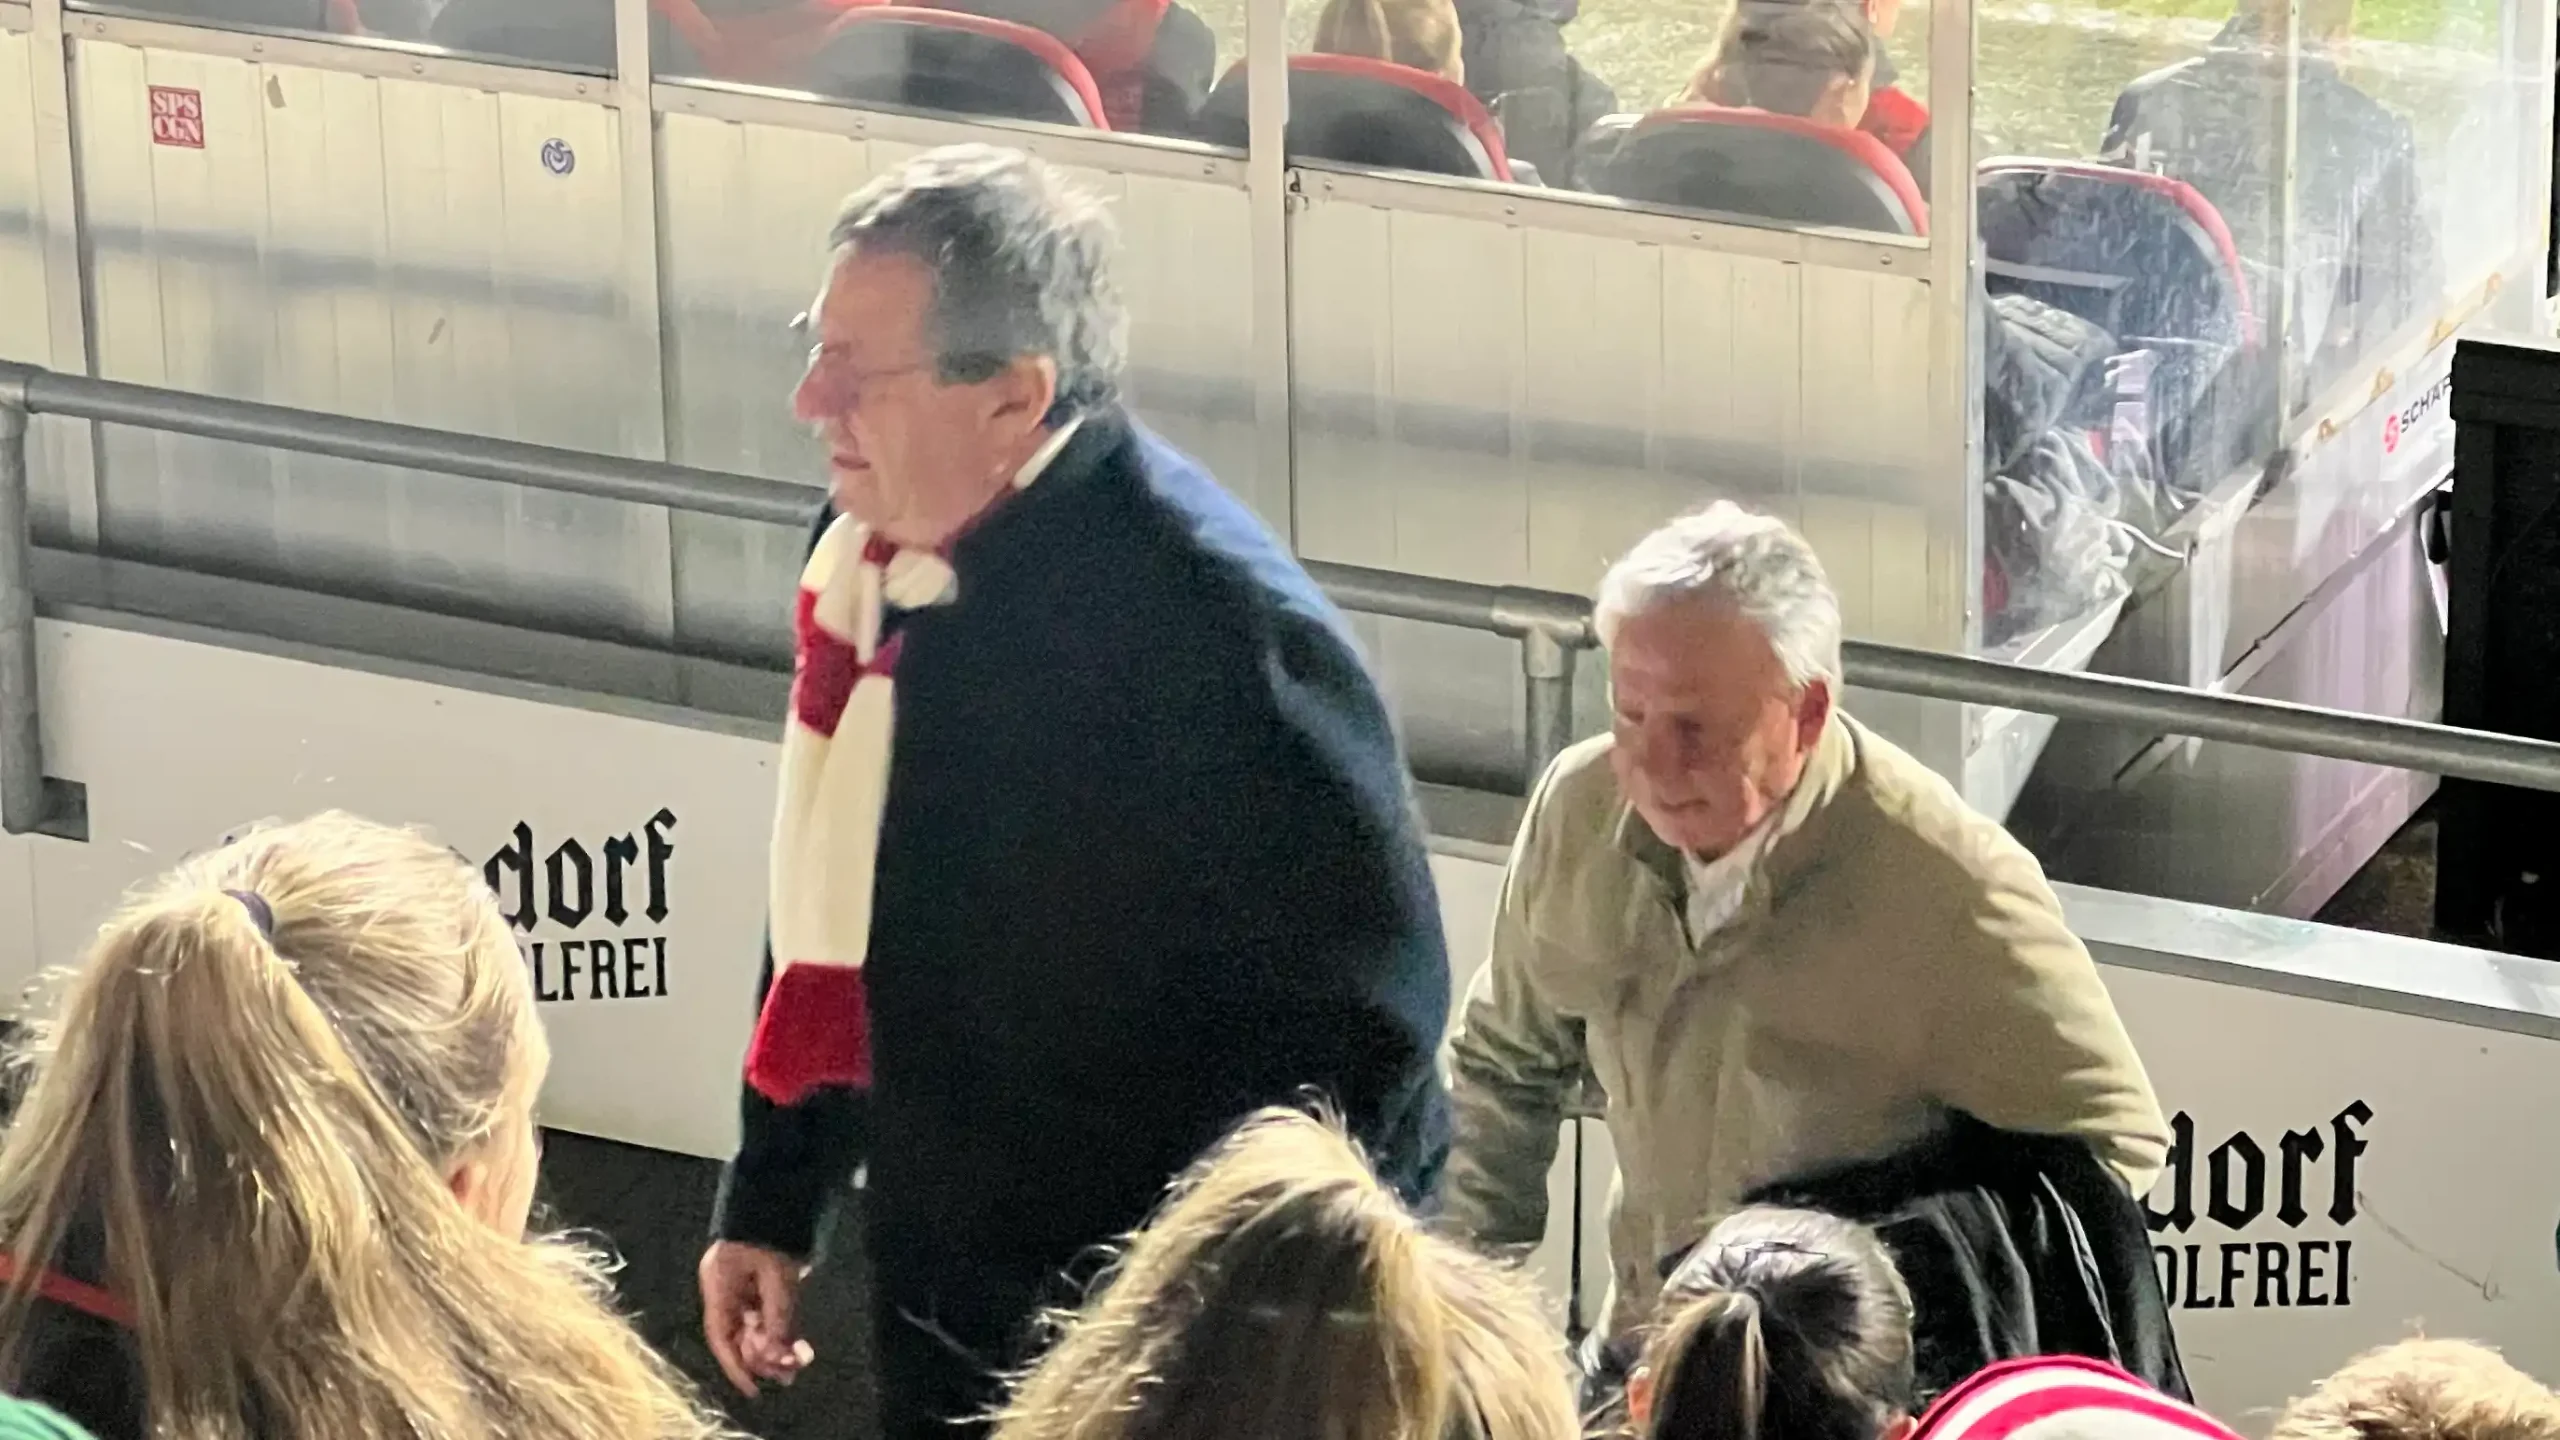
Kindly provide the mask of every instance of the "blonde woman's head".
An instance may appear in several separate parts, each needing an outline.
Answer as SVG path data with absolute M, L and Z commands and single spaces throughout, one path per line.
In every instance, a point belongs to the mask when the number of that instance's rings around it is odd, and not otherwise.
M 1442 1440 L 1568 1440 L 1578 1434 L 1560 1338 L 1540 1320 L 1535 1300 L 1518 1277 L 1424 1230 L 1376 1179 L 1335 1123 L 1277 1109 L 1251 1118 L 1185 1176 L 1080 1314 L 1065 1318 L 1056 1345 L 1020 1386 L 996 1433 L 997 1440 Z
M 493 895 L 468 861 L 419 834 L 333 813 L 243 834 L 147 885 L 107 922 L 19 1058 L 28 1071 L 24 1100 L 0 1150 L 0 1242 L 10 1245 L 20 1278 L 0 1301 L 0 1335 L 21 1338 L 36 1274 L 54 1264 L 74 1227 L 92 1234 L 105 1259 L 102 1280 L 131 1309 L 147 1407 L 156 1429 L 196 1437 L 320 1440 L 347 1436 L 696 1437 L 718 1432 L 609 1308 L 596 1259 L 565 1243 L 523 1240 L 538 1165 L 531 1109 L 549 1060 L 521 959 Z
M 1465 83 L 1461 29 L 1453 0 L 1327 0 L 1318 15 L 1312 47 L 1319 53 L 1362 57 L 1386 61 L 1435 74 L 1454 83 Z
M 1872 17 L 1858 0 L 1736 0 L 1710 56 L 1700 65 L 1674 103 L 1699 103 L 1753 108 L 1844 128 L 1855 128 L 1866 111 L 1880 47 Z

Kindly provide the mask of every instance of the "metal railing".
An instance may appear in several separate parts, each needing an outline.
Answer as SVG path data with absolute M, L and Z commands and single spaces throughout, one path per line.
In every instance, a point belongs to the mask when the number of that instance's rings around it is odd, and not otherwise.
M 182 392 L 0 363 L 0 829 L 19 835 L 44 824 L 47 802 L 38 706 L 26 439 L 30 414 L 61 416 L 796 527 L 806 524 L 814 498 L 809 486 Z M 2021 710 L 2301 754 L 2390 766 L 2462 779 L 2560 792 L 2560 744 L 2127 679 L 2048 671 L 1989 659 L 1852 641 L 1843 648 L 1847 681 L 1853 685 L 1928 698 Z M 1573 695 L 1577 654 L 1596 645 L 1587 601 L 1575 596 L 1311 562 L 1307 569 L 1345 610 L 1488 632 L 1520 641 L 1526 713 L 1525 766 L 1532 780 L 1574 736 Z

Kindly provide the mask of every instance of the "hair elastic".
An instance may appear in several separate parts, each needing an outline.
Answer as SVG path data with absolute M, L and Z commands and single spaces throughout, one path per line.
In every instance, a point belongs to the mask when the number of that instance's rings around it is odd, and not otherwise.
M 272 942 L 274 937 L 274 914 L 268 901 L 254 892 L 239 890 L 226 890 L 222 892 L 241 904 L 262 936 Z

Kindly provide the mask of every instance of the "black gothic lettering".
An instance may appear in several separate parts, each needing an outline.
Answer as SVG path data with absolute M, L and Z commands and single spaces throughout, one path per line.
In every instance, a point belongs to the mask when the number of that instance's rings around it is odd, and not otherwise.
M 579 958 L 587 950 L 587 942 L 579 940 L 563 940 L 557 942 L 561 965 L 561 1000 L 571 1000 L 575 998 L 576 979 L 579 972 Z
M 2209 1158 L 2210 1193 L 2207 1213 L 2216 1223 L 2235 1230 L 2244 1228 L 2261 1213 L 2264 1197 L 2264 1152 L 2245 1131 L 2236 1133 L 2214 1149 Z M 2241 1199 L 2235 1204 L 2231 1194 L 2231 1161 L 2236 1156 L 2241 1170 Z
M 633 937 L 622 940 L 622 993 L 625 998 L 648 998 L 651 994 L 642 969 L 649 953 L 650 941 L 646 938 Z
M 530 825 L 520 821 L 512 830 L 513 841 L 490 856 L 484 868 L 484 877 L 505 908 L 507 892 L 501 875 L 510 871 L 516 876 L 516 899 L 514 905 L 505 911 L 511 925 L 519 931 L 530 932 L 536 927 L 539 916 L 534 893 L 534 841 Z
M 646 914 L 652 922 L 663 923 L 669 914 L 667 890 L 667 867 L 675 849 L 667 834 L 676 827 L 677 819 L 668 809 L 660 808 L 644 828 L 647 850 L 650 899 Z
M 2177 1305 L 2180 1292 L 2180 1272 L 2178 1252 L 2171 1246 L 2153 1246 L 2154 1265 L 2159 1269 L 2164 1304 L 2173 1308 Z
M 561 927 L 575 929 L 593 912 L 593 868 L 588 852 L 574 839 L 569 839 L 553 850 L 546 861 L 549 918 Z
M 2347 1306 L 2350 1302 L 2351 1274 L 2351 1241 L 2343 1238 L 2335 1242 L 2336 1257 L 2338 1261 L 2336 1294 L 2334 1303 L 2339 1306 Z
M 2321 1133 L 2315 1129 L 2287 1133 L 2281 1139 L 2282 1168 L 2281 1195 L 2278 1217 L 2286 1226 L 2299 1228 L 2309 1216 L 2302 1202 L 2305 1162 L 2318 1160 L 2325 1151 Z
M 2234 1308 L 2237 1303 L 2234 1297 L 2234 1287 L 2246 1278 L 2247 1265 L 2255 1246 L 2246 1241 L 2225 1243 L 2220 1246 L 2220 1282 L 2218 1292 L 2218 1308 Z
M 618 947 L 613 940 L 605 939 L 592 942 L 589 950 L 590 1000 L 622 998 L 619 982 L 620 971 L 617 962 Z
M 529 962 L 531 966 L 537 1002 L 556 1001 L 565 997 L 550 988 L 545 965 L 545 942 L 535 941 L 529 943 Z
M 2306 1307 L 2324 1307 L 2332 1303 L 2326 1293 L 2319 1291 L 2314 1287 L 2326 1277 L 2319 1262 L 2326 1258 L 2330 1250 L 2330 1242 L 2317 1240 L 2298 1241 L 2299 1304 Z
M 2183 1247 L 2186 1301 L 2184 1309 L 2213 1309 L 2218 1307 L 2215 1301 L 2201 1293 L 2203 1288 L 2200 1267 L 2200 1245 L 2190 1244 Z
M 637 866 L 640 848 L 632 835 L 625 834 L 607 839 L 602 847 L 606 862 L 606 876 L 604 916 L 609 923 L 620 927 L 629 918 L 624 899 L 624 876 L 626 866 Z
M 653 937 L 655 993 L 662 998 L 667 995 L 666 942 L 664 936 Z
M 2364 1101 L 2357 1100 L 2341 1111 L 2331 1123 L 2334 1140 L 2333 1175 L 2333 1195 L 2329 1214 L 2333 1224 L 2346 1225 L 2359 1213 L 2355 1171 L 2357 1158 L 2367 1151 L 2369 1145 L 2352 1127 L 2371 1123 L 2374 1114 Z
M 2264 1241 L 2256 1244 L 2257 1270 L 2255 1306 L 2261 1308 L 2271 1305 L 2282 1307 L 2290 1305 L 2288 1272 L 2292 1249 L 2282 1242 Z
M 2195 1128 L 2192 1116 L 2182 1111 L 2172 1118 L 2173 1139 L 2166 1162 L 2166 1177 L 2171 1185 L 2171 1206 L 2166 1212 L 2153 1209 L 2147 1197 L 2143 1203 L 2147 1224 L 2154 1233 L 2172 1229 L 2183 1234 L 2195 1221 L 2193 1201 L 2193 1155 Z

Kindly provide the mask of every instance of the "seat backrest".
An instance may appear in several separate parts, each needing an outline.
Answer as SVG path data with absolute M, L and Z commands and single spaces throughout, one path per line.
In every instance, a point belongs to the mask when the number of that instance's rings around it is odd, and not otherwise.
M 430 42 L 466 53 L 502 56 L 538 65 L 594 74 L 611 74 L 616 61 L 613 0 L 447 0 L 437 7 L 425 35 Z M 652 0 L 652 58 L 659 75 L 689 76 L 706 73 L 705 62 L 682 25 L 689 22 L 700 33 L 709 29 L 691 0 Z
M 1606 158 L 1590 181 L 1596 190 L 1628 200 L 1781 221 L 1919 236 L 1927 234 L 1927 207 L 1904 163 L 1872 135 L 1760 110 L 1686 104 L 1638 117 L 1612 117 L 1601 125 L 1621 129 L 1613 144 L 1596 129 L 1588 148 Z
M 1364 57 L 1310 53 L 1291 57 L 1286 147 L 1289 157 L 1505 182 L 1513 179 L 1499 127 L 1483 104 L 1463 86 L 1428 71 Z M 1198 127 L 1202 140 L 1239 148 L 1246 144 L 1248 100 L 1245 65 L 1231 68 L 1202 105 Z
M 2023 293 L 2087 318 L 2121 337 L 2149 337 L 2235 347 L 2253 344 L 2257 333 L 2246 280 L 2232 237 L 2214 206 L 2189 184 L 2166 176 L 2115 166 L 2031 159 L 1994 159 L 1981 166 L 1976 193 L 1987 286 L 1994 293 Z
M 850 11 L 811 63 L 808 88 L 835 98 L 950 113 L 1099 129 L 1110 128 L 1092 75 L 1065 43 L 1040 29 L 979 15 L 909 6 L 873 6 Z

